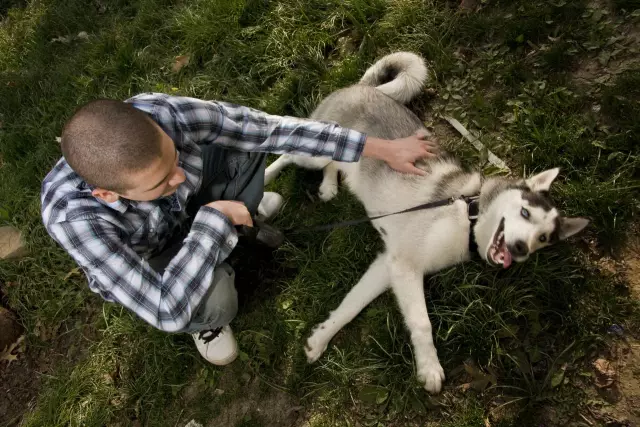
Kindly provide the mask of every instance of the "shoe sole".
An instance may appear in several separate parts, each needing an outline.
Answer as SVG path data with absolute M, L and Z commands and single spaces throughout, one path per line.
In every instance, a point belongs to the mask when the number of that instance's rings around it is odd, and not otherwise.
M 222 360 L 217 360 L 215 361 L 207 360 L 211 363 L 217 366 L 225 366 L 233 362 L 238 357 L 239 353 L 238 349 L 236 348 L 234 352 L 229 356 L 226 358 Z

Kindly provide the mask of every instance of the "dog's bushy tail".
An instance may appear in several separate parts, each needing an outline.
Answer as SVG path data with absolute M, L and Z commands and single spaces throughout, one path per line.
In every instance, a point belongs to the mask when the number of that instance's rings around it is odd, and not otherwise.
M 404 104 L 408 102 L 422 90 L 427 77 L 427 68 L 422 58 L 414 53 L 408 52 L 397 52 L 389 55 L 382 58 L 372 65 L 365 73 L 360 82 L 365 85 L 374 86 L 379 90 L 397 101 Z

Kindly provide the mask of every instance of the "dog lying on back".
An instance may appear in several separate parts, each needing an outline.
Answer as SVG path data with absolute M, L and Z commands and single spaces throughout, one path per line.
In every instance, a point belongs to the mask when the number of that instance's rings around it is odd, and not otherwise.
M 328 201 L 337 194 L 338 173 L 342 173 L 347 186 L 363 204 L 369 216 L 401 211 L 424 203 L 463 196 L 477 196 L 478 214 L 470 219 L 468 202 L 460 199 L 444 207 L 417 211 L 374 220 L 372 224 L 382 237 L 386 247 L 329 318 L 315 328 L 304 347 L 309 361 L 314 362 L 322 355 L 332 337 L 374 299 L 389 288 L 393 291 L 410 333 L 413 345 L 418 377 L 428 392 L 439 393 L 445 378 L 433 341 L 431 324 L 428 316 L 423 285 L 423 276 L 469 260 L 472 248 L 477 247 L 478 255 L 491 266 L 507 268 L 514 262 L 523 262 L 534 252 L 580 232 L 588 223 L 588 219 L 563 217 L 546 196 L 559 171 L 556 167 L 523 180 L 484 177 L 480 172 L 466 172 L 453 157 L 445 156 L 426 160 L 418 166 L 428 173 L 424 176 L 410 176 L 394 171 L 381 161 L 364 158 L 358 163 L 340 163 L 322 159 L 283 155 L 266 169 L 265 182 L 271 182 L 288 163 L 315 169 L 324 169 L 324 178 L 320 188 L 320 198 Z M 312 119 L 337 122 L 342 126 L 355 129 L 376 137 L 393 139 L 427 131 L 418 117 L 403 105 L 421 91 L 428 74 L 423 59 L 413 53 L 399 52 L 384 57 L 367 70 L 360 83 L 333 93 L 326 98 L 311 115 Z

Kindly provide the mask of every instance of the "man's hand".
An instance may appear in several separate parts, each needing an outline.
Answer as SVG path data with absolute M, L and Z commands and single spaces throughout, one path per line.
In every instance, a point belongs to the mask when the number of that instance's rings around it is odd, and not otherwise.
M 204 205 L 217 210 L 223 214 L 235 225 L 246 225 L 252 227 L 253 223 L 251 215 L 243 202 L 237 201 L 215 201 Z
M 436 157 L 438 154 L 438 145 L 436 141 L 432 140 L 426 140 L 427 136 L 423 132 L 409 137 L 397 139 L 393 141 L 370 137 L 367 138 L 363 152 L 364 156 L 376 158 L 385 161 L 392 168 L 400 172 L 411 173 L 419 175 L 425 175 L 425 172 L 415 166 L 415 162 L 423 158 L 430 157 Z

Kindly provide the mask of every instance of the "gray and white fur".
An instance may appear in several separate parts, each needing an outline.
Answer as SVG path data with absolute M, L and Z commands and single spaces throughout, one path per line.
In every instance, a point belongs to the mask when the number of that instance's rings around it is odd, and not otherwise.
M 320 188 L 320 198 L 328 201 L 337 194 L 338 174 L 342 174 L 349 189 L 363 204 L 369 216 L 399 211 L 424 203 L 453 197 L 479 195 L 480 212 L 473 230 L 480 257 L 490 265 L 506 268 L 514 261 L 523 262 L 534 251 L 579 232 L 589 223 L 587 219 L 562 217 L 545 196 L 560 169 L 550 169 L 524 180 L 510 180 L 503 178 L 486 178 L 479 172 L 466 172 L 451 155 L 423 160 L 418 166 L 428 173 L 424 176 L 408 175 L 394 171 L 381 161 L 365 158 L 356 163 L 341 163 L 325 159 L 283 155 L 267 168 L 265 180 L 270 183 L 287 164 L 324 170 L 324 178 Z M 459 200 L 448 206 L 387 217 L 372 222 L 384 241 L 386 247 L 329 318 L 315 328 L 304 347 L 309 361 L 314 362 L 322 355 L 333 336 L 373 300 L 389 288 L 394 292 L 412 339 L 418 377 L 428 392 L 439 393 L 445 378 L 433 341 L 431 324 L 428 316 L 422 277 L 470 259 L 469 242 L 471 225 L 465 201 Z M 358 130 L 379 138 L 395 139 L 428 132 L 416 115 L 403 105 L 420 92 L 427 77 L 427 69 L 422 58 L 412 53 L 398 52 L 384 57 L 367 70 L 360 83 L 332 93 L 317 108 L 310 118 L 337 122 L 342 126 Z

